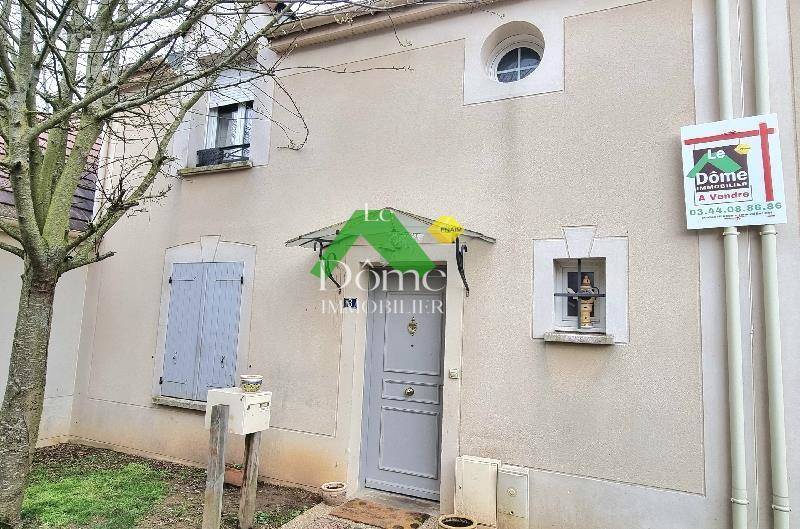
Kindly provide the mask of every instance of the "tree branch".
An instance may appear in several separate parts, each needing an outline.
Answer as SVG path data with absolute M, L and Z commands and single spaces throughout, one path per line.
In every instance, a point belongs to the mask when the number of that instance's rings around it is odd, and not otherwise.
M 22 248 L 1 242 L 0 243 L 0 249 L 13 254 L 23 259 L 25 258 L 25 252 Z
M 18 242 L 21 242 L 22 238 L 19 228 L 9 223 L 2 219 L 0 219 L 0 230 L 7 235 Z
M 196 105 L 207 89 L 214 84 L 216 77 L 206 81 L 205 85 L 186 101 L 182 103 L 179 111 L 158 143 L 155 155 L 150 161 L 150 169 L 139 184 L 128 197 L 110 205 L 106 212 L 82 234 L 69 243 L 67 247 L 67 256 L 73 253 L 77 256 L 67 263 L 67 269 L 76 269 L 75 263 L 91 264 L 91 255 L 97 256 L 100 243 L 105 235 L 122 217 L 127 211 L 136 206 L 151 186 L 167 158 L 166 153 L 174 135 L 189 110 Z
M 133 77 L 141 72 L 142 68 L 158 53 L 175 39 L 185 34 L 216 4 L 212 2 L 198 2 L 193 9 L 197 11 L 192 16 L 187 18 L 173 31 L 161 38 L 149 49 L 143 53 L 139 58 L 124 69 L 114 82 L 103 85 L 88 93 L 80 100 L 67 106 L 60 110 L 55 112 L 48 118 L 41 121 L 36 127 L 32 127 L 30 134 L 36 137 L 54 126 L 61 121 L 68 119 L 71 115 L 119 89 Z
M 62 274 L 75 269 L 95 263 L 99 262 L 114 256 L 115 252 L 112 251 L 100 254 L 90 254 L 69 260 L 66 265 L 62 267 Z
M 7 39 L 7 34 L 5 35 L 0 35 L 0 67 L 3 73 L 7 86 L 10 92 L 16 89 L 16 85 L 14 81 L 14 76 L 13 67 L 10 60 Z M 11 15 L 11 0 L 4 0 L 2 11 L 0 15 L 1 20 L 8 20 Z

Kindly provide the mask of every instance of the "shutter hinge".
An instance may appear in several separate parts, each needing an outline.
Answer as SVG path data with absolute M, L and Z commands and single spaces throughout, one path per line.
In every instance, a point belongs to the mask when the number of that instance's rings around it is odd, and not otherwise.
M 159 378 L 159 384 L 162 385 L 163 383 L 163 376 Z
M 244 277 L 242 276 L 241 275 L 240 282 L 243 286 L 244 281 Z
M 172 276 L 170 276 L 168 282 L 170 284 L 172 284 L 173 280 Z

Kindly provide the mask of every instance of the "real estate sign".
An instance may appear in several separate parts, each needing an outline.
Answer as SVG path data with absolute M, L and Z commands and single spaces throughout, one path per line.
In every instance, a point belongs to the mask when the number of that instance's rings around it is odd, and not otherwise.
M 780 147 L 776 114 L 771 114 L 682 127 L 681 131 L 684 185 L 687 227 L 691 229 L 786 223 L 786 206 L 784 194 Z

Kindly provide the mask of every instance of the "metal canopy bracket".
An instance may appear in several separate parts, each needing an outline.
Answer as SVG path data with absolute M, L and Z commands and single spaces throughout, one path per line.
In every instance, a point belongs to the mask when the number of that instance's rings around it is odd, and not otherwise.
M 458 270 L 462 280 L 465 290 L 465 296 L 469 297 L 470 290 L 468 283 L 466 279 L 464 267 L 464 255 L 468 250 L 466 243 L 462 245 L 458 236 L 455 241 L 456 257 L 456 261 Z
M 343 293 L 342 292 L 342 288 L 340 284 L 332 275 L 332 273 L 328 273 L 328 269 L 323 258 L 323 253 L 327 245 L 321 240 L 314 240 L 314 249 L 319 251 L 318 252 L 320 264 L 320 271 L 326 275 L 326 277 L 336 285 L 339 294 Z

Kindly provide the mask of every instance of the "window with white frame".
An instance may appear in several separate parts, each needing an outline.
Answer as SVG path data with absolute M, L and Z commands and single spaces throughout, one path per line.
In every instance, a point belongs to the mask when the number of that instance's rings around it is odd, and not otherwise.
M 175 135 L 171 148 L 173 159 L 171 166 L 182 176 L 189 176 L 266 165 L 269 159 L 274 82 L 269 76 L 259 77 L 254 74 L 255 65 L 240 69 L 229 69 L 221 73 L 214 86 L 187 115 Z M 272 58 L 274 51 L 264 56 Z
M 515 13 L 509 13 L 510 18 L 520 17 L 518 20 L 486 21 L 486 25 L 468 33 L 465 40 L 465 56 L 463 86 L 464 104 L 472 104 L 553 92 L 563 90 L 564 72 L 564 53 L 563 46 L 564 18 L 557 10 L 538 10 L 535 6 L 523 7 L 520 3 L 519 10 L 514 9 Z
M 575 332 L 605 332 L 606 325 L 605 282 L 605 259 L 599 258 L 587 259 L 554 259 L 555 283 L 554 287 L 555 319 L 555 330 Z
M 614 236 L 596 237 L 596 226 L 563 226 L 563 238 L 534 239 L 533 243 L 532 326 L 531 337 L 545 341 L 605 345 L 629 342 L 628 308 L 628 241 L 626 236 Z
M 210 107 L 209 111 L 206 138 L 206 148 L 198 152 L 198 166 L 206 166 L 241 161 L 247 161 L 250 157 L 250 147 L 253 113 L 253 101 L 243 101 Z

